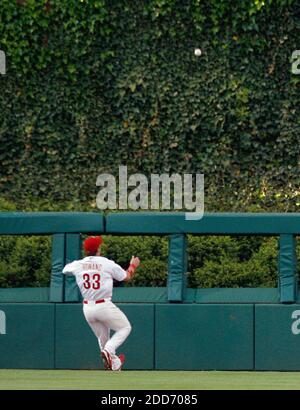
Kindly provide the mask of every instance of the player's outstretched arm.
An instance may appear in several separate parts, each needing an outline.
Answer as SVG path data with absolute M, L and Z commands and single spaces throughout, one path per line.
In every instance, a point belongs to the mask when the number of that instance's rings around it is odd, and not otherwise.
M 129 267 L 126 272 L 127 272 L 127 278 L 126 276 L 125 281 L 127 281 L 131 280 L 134 275 L 135 271 L 140 264 L 140 259 L 138 257 L 132 256 Z

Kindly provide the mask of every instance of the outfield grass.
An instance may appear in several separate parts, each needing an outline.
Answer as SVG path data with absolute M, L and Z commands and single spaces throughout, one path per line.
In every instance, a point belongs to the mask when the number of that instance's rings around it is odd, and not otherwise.
M 161 390 L 165 389 L 174 390 L 258 390 L 262 389 L 273 390 L 300 390 L 300 372 L 247 372 L 201 371 L 131 371 L 113 372 L 97 371 L 75 370 L 0 370 L 0 390 L 10 390 L 14 389 L 27 390 L 58 390 L 62 389 L 69 390 L 140 390 L 144 389 Z

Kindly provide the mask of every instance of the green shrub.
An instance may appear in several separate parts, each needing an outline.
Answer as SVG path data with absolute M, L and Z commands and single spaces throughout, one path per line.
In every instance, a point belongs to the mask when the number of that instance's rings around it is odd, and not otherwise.
M 249 260 L 242 262 L 238 257 L 234 258 L 229 255 L 220 255 L 214 259 L 209 258 L 204 261 L 203 266 L 195 269 L 191 273 L 189 279 L 191 284 L 195 287 L 207 288 L 214 287 L 277 287 L 277 265 L 278 251 L 277 238 L 269 238 L 264 241 L 256 252 L 254 252 Z
M 12 237 L 0 236 L 0 287 L 46 287 L 50 285 L 51 261 L 50 257 L 51 253 L 51 241 L 49 237 Z
M 152 236 L 154 237 L 139 237 L 135 236 L 125 237 L 121 237 L 105 236 L 102 252 L 103 255 L 115 261 L 125 269 L 127 269 L 132 255 L 139 256 L 141 260 L 141 264 L 135 275 L 133 280 L 126 285 L 128 286 L 166 286 L 168 265 L 167 263 L 168 253 L 168 238 Z
M 144 259 L 142 257 L 141 267 L 137 270 L 133 280 L 127 284 L 130 286 L 147 286 L 151 287 L 166 286 L 167 282 L 167 263 L 159 259 L 155 258 Z
M 203 266 L 206 260 L 218 261 L 225 255 L 234 259 L 238 258 L 239 249 L 238 242 L 234 238 L 227 236 L 195 236 L 189 235 L 188 240 L 189 271 L 193 271 L 198 268 Z
M 128 265 L 132 255 L 140 256 L 144 260 L 155 258 L 159 259 L 167 263 L 168 251 L 168 239 L 163 237 L 153 236 L 149 237 L 145 236 L 140 237 L 136 236 L 119 237 L 115 236 L 103 236 L 104 240 L 104 244 L 102 247 L 102 254 L 105 256 L 118 262 L 122 267 L 127 269 L 129 265 Z

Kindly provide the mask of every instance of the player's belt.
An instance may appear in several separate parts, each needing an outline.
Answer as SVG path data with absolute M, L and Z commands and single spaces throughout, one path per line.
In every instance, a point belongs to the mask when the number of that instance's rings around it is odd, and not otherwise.
M 92 302 L 96 303 L 94 304 L 97 304 L 105 302 L 105 299 L 100 299 Z M 90 302 L 88 300 L 84 300 L 83 302 L 84 304 L 88 304 Z

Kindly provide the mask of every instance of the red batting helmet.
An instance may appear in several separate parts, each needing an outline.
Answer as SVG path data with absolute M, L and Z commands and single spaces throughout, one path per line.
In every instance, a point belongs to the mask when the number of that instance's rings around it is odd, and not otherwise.
M 89 237 L 84 241 L 83 246 L 86 253 L 90 255 L 95 255 L 97 252 L 99 247 L 103 242 L 103 240 L 101 236 L 97 236 L 93 237 Z

